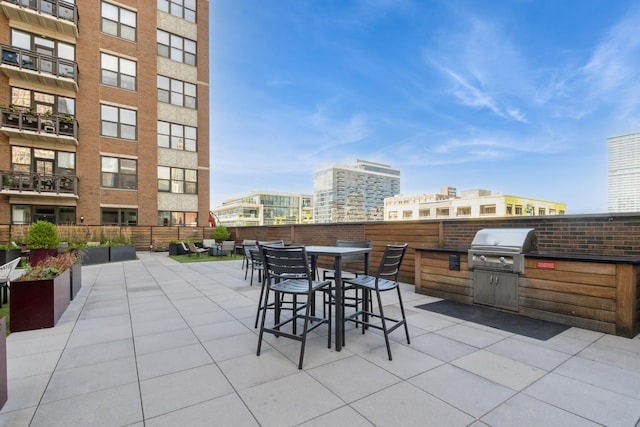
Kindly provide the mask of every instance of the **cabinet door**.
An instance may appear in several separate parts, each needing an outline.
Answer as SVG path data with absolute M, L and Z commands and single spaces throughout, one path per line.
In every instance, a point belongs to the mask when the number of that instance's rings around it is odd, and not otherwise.
M 495 292 L 495 297 L 494 306 L 505 309 L 516 311 L 518 310 L 518 274 L 502 273 L 492 273 Z
M 483 270 L 474 270 L 473 275 L 474 301 L 476 303 L 488 305 L 494 305 L 495 298 L 494 293 L 493 273 Z

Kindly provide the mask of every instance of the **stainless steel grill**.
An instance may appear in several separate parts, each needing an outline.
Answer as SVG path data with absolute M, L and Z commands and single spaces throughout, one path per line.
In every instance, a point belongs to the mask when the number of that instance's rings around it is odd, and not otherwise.
M 525 271 L 525 254 L 537 250 L 537 238 L 533 229 L 518 228 L 510 229 L 483 229 L 477 232 L 468 251 L 468 268 L 473 271 L 473 280 L 474 302 L 507 310 L 518 311 L 519 305 L 518 289 L 519 275 L 523 275 Z
M 524 274 L 524 254 L 537 250 L 537 237 L 533 228 L 518 228 L 504 229 L 486 228 L 477 232 L 468 251 L 468 263 L 469 269 L 479 268 L 511 272 Z

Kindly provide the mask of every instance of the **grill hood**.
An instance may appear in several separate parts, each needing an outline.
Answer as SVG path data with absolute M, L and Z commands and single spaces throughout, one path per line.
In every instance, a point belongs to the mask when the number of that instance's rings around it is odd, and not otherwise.
M 528 253 L 537 250 L 537 237 L 533 228 L 488 228 L 477 231 L 470 248 L 476 251 L 483 250 L 489 252 L 499 252 Z

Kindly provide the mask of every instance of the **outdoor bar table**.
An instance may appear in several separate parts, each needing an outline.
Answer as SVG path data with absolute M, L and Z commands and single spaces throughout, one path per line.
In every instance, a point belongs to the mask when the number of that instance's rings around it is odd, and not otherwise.
M 346 247 L 330 246 L 315 246 L 305 246 L 306 254 L 311 257 L 312 267 L 312 271 L 315 272 L 316 268 L 317 257 L 321 256 L 334 257 L 335 282 L 336 286 L 335 305 L 335 351 L 341 351 L 344 340 L 344 310 L 342 298 L 342 257 L 352 255 L 364 254 L 365 268 L 364 270 L 368 275 L 370 258 L 371 248 Z

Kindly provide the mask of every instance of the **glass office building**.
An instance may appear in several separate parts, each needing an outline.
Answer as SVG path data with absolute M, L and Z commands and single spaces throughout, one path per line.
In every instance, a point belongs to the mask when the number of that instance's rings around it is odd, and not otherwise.
M 314 223 L 323 223 L 379 221 L 384 220 L 384 199 L 399 194 L 400 190 L 400 171 L 393 169 L 388 165 L 359 160 L 355 165 L 335 165 L 329 168 L 316 172 L 314 178 Z
M 636 212 L 640 211 L 640 133 L 636 133 L 627 135 L 608 138 L 608 208 L 609 212 Z
M 312 196 L 296 194 L 258 192 L 223 201 L 222 206 L 212 210 L 217 217 L 220 223 L 226 226 L 249 226 L 294 224 L 313 223 Z

